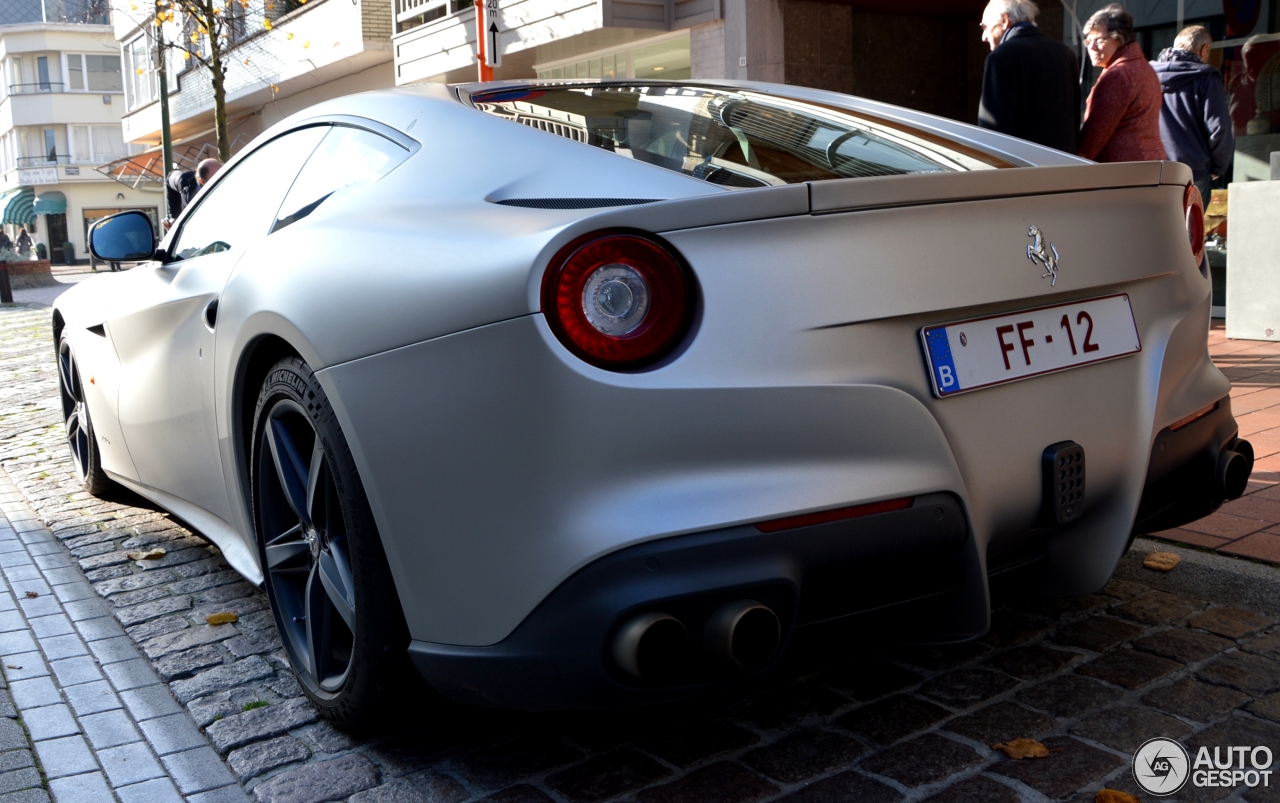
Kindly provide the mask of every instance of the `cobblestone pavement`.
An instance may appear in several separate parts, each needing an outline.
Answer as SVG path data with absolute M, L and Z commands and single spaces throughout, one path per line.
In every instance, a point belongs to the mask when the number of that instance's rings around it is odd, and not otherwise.
M 1160 533 L 1160 538 L 1280 565 L 1280 417 L 1280 343 L 1226 339 L 1221 320 L 1217 322 L 1210 336 L 1210 352 L 1216 363 L 1233 382 L 1232 407 L 1240 427 L 1240 436 L 1249 440 L 1255 449 L 1257 460 L 1249 493 L 1225 505 L 1210 516 L 1177 529 Z
M 1280 745 L 1280 570 L 1184 549 L 1185 563 L 1166 575 L 1142 569 L 1139 559 L 1154 543 L 1140 540 L 1102 593 L 1059 602 L 1000 601 L 991 632 L 978 642 L 946 648 L 878 648 L 828 664 L 796 661 L 768 685 L 661 708 L 582 715 L 513 715 L 442 705 L 431 717 L 408 704 L 404 729 L 359 742 L 318 721 L 290 676 L 262 594 L 229 570 L 216 550 L 135 498 L 103 503 L 76 490 L 62 443 L 46 309 L 0 307 L 0 464 L 53 537 L 46 555 L 68 556 L 70 582 L 78 569 L 145 660 L 130 665 L 158 676 L 206 743 L 187 750 L 213 749 L 260 803 L 530 801 L 671 803 L 700 801 L 1089 801 L 1102 786 L 1137 792 L 1127 766 L 1134 747 L 1152 736 L 1178 737 L 1193 750 L 1200 745 Z M 991 749 L 994 743 L 1020 737 L 1038 738 L 1053 751 L 1047 758 L 1014 761 Z M 104 688 L 125 700 L 131 672 L 112 670 L 88 634 L 81 636 L 97 660 L 82 665 L 105 676 Z M 1177 800 L 1278 800 L 1274 787 L 1249 789 L 1197 789 Z M 126 552 L 159 545 L 168 551 L 160 561 L 131 561 Z M 236 612 L 237 623 L 211 628 L 204 617 L 213 612 Z M 75 799 L 49 783 L 59 803 Z M 97 751 L 109 783 L 112 769 Z M 38 639 L 47 656 L 51 639 Z

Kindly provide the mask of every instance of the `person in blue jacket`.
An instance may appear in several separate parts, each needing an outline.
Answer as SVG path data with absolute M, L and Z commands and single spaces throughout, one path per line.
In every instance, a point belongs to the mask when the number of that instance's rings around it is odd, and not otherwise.
M 1175 39 L 1174 46 L 1163 51 L 1152 65 L 1163 87 L 1163 103 L 1160 121 L 1161 137 L 1169 159 L 1187 164 L 1193 171 L 1194 181 L 1207 207 L 1209 202 L 1213 178 L 1227 173 L 1235 149 L 1228 101 L 1221 72 L 1207 63 L 1213 38 L 1205 26 L 1193 25 L 1182 30 Z

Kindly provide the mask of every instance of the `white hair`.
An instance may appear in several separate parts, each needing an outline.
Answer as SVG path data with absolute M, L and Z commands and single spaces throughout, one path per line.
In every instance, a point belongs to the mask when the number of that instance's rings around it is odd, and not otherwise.
M 988 7 L 998 13 L 1007 14 L 1013 23 L 1024 22 L 1034 22 L 1039 11 L 1038 6 L 1030 0 L 991 0 Z

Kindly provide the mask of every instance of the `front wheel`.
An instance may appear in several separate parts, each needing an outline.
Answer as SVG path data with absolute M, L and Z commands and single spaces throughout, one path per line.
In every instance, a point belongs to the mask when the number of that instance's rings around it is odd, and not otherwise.
M 253 431 L 252 480 L 256 535 L 266 588 L 280 635 L 302 689 L 325 718 L 343 727 L 359 730 L 379 722 L 397 702 L 401 707 L 413 675 L 407 656 L 408 632 L 376 526 L 353 460 L 329 402 L 309 367 L 299 358 L 278 361 L 269 373 L 257 401 Z
M 61 404 L 65 426 L 65 433 L 76 477 L 83 488 L 92 495 L 100 497 L 109 491 L 114 484 L 107 476 L 101 466 L 101 455 L 84 396 L 84 389 L 78 363 L 71 345 L 64 333 L 58 340 L 58 368 Z

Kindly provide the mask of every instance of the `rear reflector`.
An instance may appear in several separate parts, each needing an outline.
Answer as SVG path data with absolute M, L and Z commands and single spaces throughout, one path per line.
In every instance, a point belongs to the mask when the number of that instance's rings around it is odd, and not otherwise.
M 1188 184 L 1184 191 L 1184 215 L 1192 254 L 1198 266 L 1203 262 L 1205 254 L 1204 198 L 1202 199 L 1199 191 L 1194 184 Z
M 754 525 L 760 532 L 768 533 L 843 520 L 851 519 L 909 508 L 913 501 L 913 497 L 903 498 L 829 510 L 763 522 L 759 522 Z
M 1170 431 L 1175 432 L 1208 415 L 1218 409 L 1220 402 L 1216 402 L 1174 423 L 1170 427 Z

